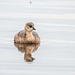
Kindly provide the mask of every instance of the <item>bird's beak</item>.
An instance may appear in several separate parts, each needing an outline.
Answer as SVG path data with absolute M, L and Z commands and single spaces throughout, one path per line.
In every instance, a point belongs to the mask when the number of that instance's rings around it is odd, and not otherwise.
M 34 28 L 33 26 L 33 30 L 37 30 Z

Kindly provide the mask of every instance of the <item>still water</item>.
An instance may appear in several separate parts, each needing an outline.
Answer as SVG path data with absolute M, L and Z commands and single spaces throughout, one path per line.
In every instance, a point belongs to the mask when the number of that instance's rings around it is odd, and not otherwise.
M 32 2 L 30 5 L 30 0 L 0 0 L 0 75 L 75 75 L 75 0 L 31 0 Z M 41 41 L 40 45 L 15 45 L 14 42 L 14 35 L 21 30 L 23 30 L 26 22 L 33 22 L 35 25 L 36 31 L 39 35 L 41 39 Z M 26 60 L 26 56 L 25 54 L 27 53 L 30 52 L 30 58 L 35 59 L 31 62 L 27 62 Z M 28 47 L 27 49 L 28 46 L 31 50 L 32 51 L 28 51 Z

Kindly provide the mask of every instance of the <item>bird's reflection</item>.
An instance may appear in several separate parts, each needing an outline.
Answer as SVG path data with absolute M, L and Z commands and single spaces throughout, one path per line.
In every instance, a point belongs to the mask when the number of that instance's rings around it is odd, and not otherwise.
M 36 51 L 38 48 L 40 44 L 20 44 L 14 43 L 15 46 L 20 52 L 25 53 L 24 56 L 24 60 L 29 61 L 27 62 L 31 62 L 35 59 L 32 57 L 32 52 Z

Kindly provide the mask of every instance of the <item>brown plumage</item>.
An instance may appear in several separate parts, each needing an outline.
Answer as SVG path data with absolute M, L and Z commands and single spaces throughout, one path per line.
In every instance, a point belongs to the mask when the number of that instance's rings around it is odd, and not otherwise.
M 28 22 L 27 24 L 26 22 L 25 29 L 26 30 L 23 30 L 16 34 L 14 38 L 14 42 L 17 43 L 40 43 L 40 39 L 39 35 L 35 32 L 32 30 L 35 30 L 34 25 L 32 22 Z

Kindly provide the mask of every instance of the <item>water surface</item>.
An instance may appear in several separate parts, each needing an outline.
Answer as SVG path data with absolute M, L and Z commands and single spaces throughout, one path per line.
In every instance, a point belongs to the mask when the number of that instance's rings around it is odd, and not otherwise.
M 75 75 L 75 0 L 32 0 L 32 4 L 28 3 L 31 1 L 29 0 L 0 0 L 0 75 L 37 75 Z M 35 59 L 33 62 L 26 62 L 24 59 L 24 53 L 20 52 L 14 45 L 13 39 L 14 41 L 14 35 L 21 30 L 23 30 L 26 22 L 32 22 L 35 24 L 36 32 L 40 35 L 41 41 L 41 43 L 39 47 L 36 51 L 32 53 L 32 57 L 36 58 Z

